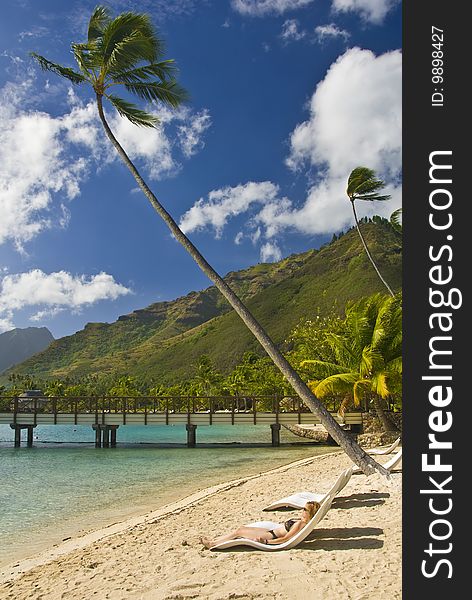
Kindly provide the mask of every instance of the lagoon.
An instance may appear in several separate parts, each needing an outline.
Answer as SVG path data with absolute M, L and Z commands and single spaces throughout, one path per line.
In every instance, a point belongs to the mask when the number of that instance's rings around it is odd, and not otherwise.
M 335 447 L 322 446 L 295 436 L 282 427 L 280 447 L 270 447 L 271 435 L 269 426 L 198 426 L 197 448 L 186 448 L 186 431 L 184 426 L 120 426 L 117 448 L 98 449 L 94 447 L 94 432 L 90 426 L 38 426 L 34 431 L 34 447 L 13 448 L 13 431 L 8 425 L 0 425 L 0 536 L 5 542 L 0 545 L 0 566 L 39 552 L 63 540 L 155 509 L 211 485 L 261 472 L 308 456 L 339 450 Z

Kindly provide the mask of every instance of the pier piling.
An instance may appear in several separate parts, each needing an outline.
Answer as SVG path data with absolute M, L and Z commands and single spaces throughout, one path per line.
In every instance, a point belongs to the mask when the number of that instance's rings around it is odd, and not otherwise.
M 196 445 L 196 433 L 197 425 L 192 424 L 188 424 L 186 425 L 187 435 L 187 447 L 195 447 Z
M 119 425 L 109 425 L 95 424 L 91 426 L 95 432 L 95 448 L 101 448 L 116 447 L 117 431 Z
M 27 447 L 33 447 L 33 429 L 37 426 L 33 424 L 32 425 L 26 424 L 11 423 L 10 426 L 15 432 L 14 437 L 14 447 L 21 447 L 21 433 L 22 429 L 27 429 Z
M 280 446 L 280 434 L 281 424 L 279 423 L 274 423 L 270 425 L 271 429 L 272 447 L 276 447 Z
M 95 448 L 100 448 L 101 446 L 101 426 L 99 425 L 92 425 L 92 427 L 95 432 Z

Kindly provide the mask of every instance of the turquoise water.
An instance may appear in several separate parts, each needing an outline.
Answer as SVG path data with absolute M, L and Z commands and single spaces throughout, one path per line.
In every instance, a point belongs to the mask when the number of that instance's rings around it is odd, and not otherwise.
M 199 426 L 197 430 L 197 448 L 186 448 L 186 431 L 184 426 L 123 426 L 118 429 L 117 448 L 99 449 L 94 448 L 94 432 L 90 426 L 38 426 L 34 431 L 34 447 L 28 449 L 24 440 L 21 448 L 13 448 L 13 432 L 8 425 L 0 425 L 0 566 L 25 557 L 60 542 L 65 538 L 96 529 L 138 514 L 143 514 L 196 491 L 221 482 L 256 473 L 316 454 L 334 450 L 304 441 L 282 428 L 281 435 L 282 446 L 275 448 L 270 447 L 271 434 L 269 426 Z

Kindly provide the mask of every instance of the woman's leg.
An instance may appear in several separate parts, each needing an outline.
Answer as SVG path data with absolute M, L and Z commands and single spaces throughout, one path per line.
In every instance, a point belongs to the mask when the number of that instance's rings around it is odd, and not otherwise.
M 232 533 L 220 536 L 216 538 L 212 539 L 205 537 L 199 538 L 202 544 L 209 548 L 226 541 L 228 541 L 239 538 L 245 538 L 257 541 L 272 539 L 272 534 L 266 529 L 251 527 L 240 527 Z

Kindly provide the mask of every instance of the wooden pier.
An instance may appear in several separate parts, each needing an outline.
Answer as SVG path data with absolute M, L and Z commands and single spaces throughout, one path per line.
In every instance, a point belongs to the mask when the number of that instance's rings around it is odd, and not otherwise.
M 27 443 L 30 447 L 33 442 L 33 428 L 39 425 L 90 425 L 95 430 L 95 447 L 116 447 L 117 427 L 129 425 L 185 425 L 187 430 L 187 445 L 193 448 L 196 444 L 196 432 L 198 425 L 270 425 L 272 446 L 280 445 L 280 427 L 285 424 L 320 424 L 319 419 L 304 406 L 299 398 L 273 396 L 243 397 L 206 397 L 96 397 L 62 398 L 36 397 L 32 398 L 14 397 L 0 397 L 0 424 L 9 424 L 15 431 L 15 446 L 21 445 L 21 429 L 27 429 Z M 359 431 L 362 424 L 361 412 L 346 413 L 342 421 L 334 410 L 330 412 L 336 420 L 352 430 Z

